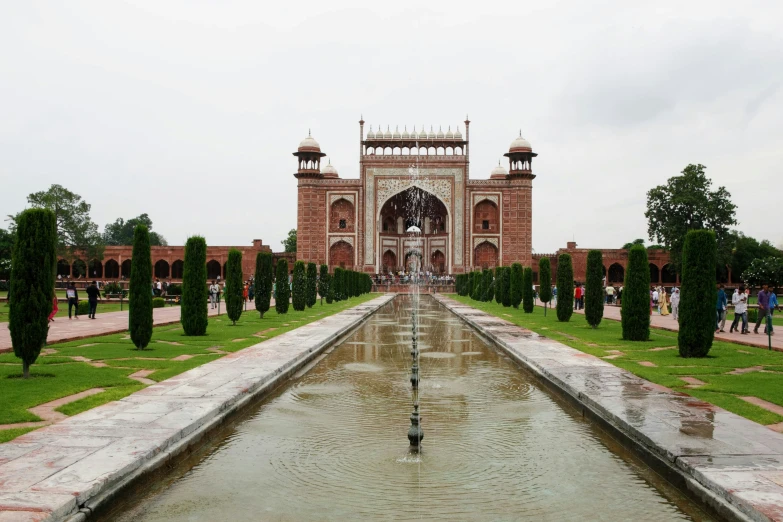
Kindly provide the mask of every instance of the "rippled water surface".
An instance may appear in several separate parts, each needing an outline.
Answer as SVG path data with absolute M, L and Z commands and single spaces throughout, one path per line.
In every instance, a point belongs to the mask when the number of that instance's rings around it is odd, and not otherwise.
M 264 520 L 283 521 L 330 520 L 708 520 L 702 512 L 567 407 L 562 406 L 502 354 L 489 347 L 466 326 L 432 300 L 421 299 L 421 408 L 425 433 L 422 455 L 409 454 L 406 437 L 411 409 L 410 374 L 410 300 L 402 296 L 376 314 L 350 338 L 299 379 L 272 395 L 199 461 L 184 463 L 168 479 L 115 509 L 111 520 L 158 521 Z

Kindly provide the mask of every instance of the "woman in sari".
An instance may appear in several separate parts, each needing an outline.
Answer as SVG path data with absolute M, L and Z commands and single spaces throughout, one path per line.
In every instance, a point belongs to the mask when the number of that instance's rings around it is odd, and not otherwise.
M 665 288 L 661 288 L 660 293 L 659 301 L 660 311 L 661 309 L 660 315 L 665 316 L 670 314 L 668 307 L 669 299 Z

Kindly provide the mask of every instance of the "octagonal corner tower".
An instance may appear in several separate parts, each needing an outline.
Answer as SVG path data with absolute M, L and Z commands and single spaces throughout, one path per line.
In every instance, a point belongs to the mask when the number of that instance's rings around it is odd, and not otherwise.
M 529 142 L 520 136 L 513 140 L 507 152 L 508 171 L 499 163 L 486 179 L 470 179 L 469 142 L 469 120 L 464 120 L 464 136 L 459 126 L 443 128 L 407 126 L 365 131 L 365 121 L 359 120 L 359 178 L 343 179 L 331 164 L 321 165 L 324 156 L 319 143 L 310 135 L 302 141 L 294 155 L 298 160 L 297 259 L 326 265 L 373 273 L 426 270 L 439 274 L 453 274 L 519 262 L 528 267 L 532 262 L 532 159 L 537 156 Z M 421 230 L 421 237 L 413 237 L 406 232 L 413 225 Z

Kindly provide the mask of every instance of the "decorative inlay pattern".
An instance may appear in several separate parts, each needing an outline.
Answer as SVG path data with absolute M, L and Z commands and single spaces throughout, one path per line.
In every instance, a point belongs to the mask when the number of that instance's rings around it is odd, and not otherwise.
M 329 244 L 330 248 L 336 243 L 342 241 L 346 242 L 347 243 L 353 247 L 354 245 L 354 240 L 353 236 L 331 236 L 329 239 Z
M 474 249 L 480 244 L 484 242 L 488 242 L 492 244 L 499 249 L 499 243 L 497 237 L 473 237 L 473 247 Z
M 473 193 L 473 207 L 479 202 L 483 200 L 487 200 L 492 202 L 499 206 L 499 197 L 495 194 L 477 194 Z
M 352 194 L 333 194 L 331 195 L 330 196 L 330 206 L 336 201 L 340 199 L 344 199 L 348 201 L 352 204 L 355 205 L 355 196 Z
M 447 208 L 450 208 L 452 196 L 450 179 L 437 179 L 423 178 L 415 179 L 398 179 L 378 179 L 378 186 L 377 199 L 379 206 L 392 196 L 409 188 L 414 186 L 433 194 L 443 201 Z

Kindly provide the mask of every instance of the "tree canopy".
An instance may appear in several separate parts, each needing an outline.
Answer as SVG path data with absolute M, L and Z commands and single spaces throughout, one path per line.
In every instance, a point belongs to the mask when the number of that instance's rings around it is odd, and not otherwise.
M 626 243 L 622 246 L 622 250 L 623 249 L 629 250 L 632 246 L 639 244 L 637 245 L 644 245 L 645 241 L 644 239 L 638 238 L 640 239 L 636 239 L 631 242 Z
M 53 184 L 48 190 L 30 194 L 27 199 L 30 208 L 42 208 L 50 210 L 54 213 L 56 221 L 58 241 L 57 246 L 57 253 L 61 256 L 78 252 L 83 253 L 87 259 L 103 259 L 103 241 L 97 225 L 90 218 L 91 205 L 84 201 L 80 196 L 57 184 Z M 12 222 L 11 228 L 14 232 L 19 214 L 10 217 Z
M 103 240 L 106 245 L 115 245 L 120 246 L 133 244 L 133 238 L 134 230 L 137 225 L 145 225 L 149 231 L 150 243 L 151 246 L 168 246 L 164 237 L 158 233 L 152 231 L 152 221 L 146 213 L 133 218 L 126 220 L 119 218 L 113 223 L 107 224 L 104 230 L 103 236 Z
M 718 246 L 718 263 L 728 261 L 729 252 L 727 246 L 730 227 L 737 224 L 735 217 L 736 207 L 731 201 L 731 196 L 724 186 L 712 191 L 712 182 L 705 174 L 705 166 L 700 164 L 690 164 L 682 171 L 682 175 L 669 178 L 666 184 L 652 188 L 647 193 L 647 210 L 644 215 L 648 220 L 648 232 L 650 239 L 663 244 L 670 251 L 671 261 L 681 273 L 682 252 L 685 236 L 689 230 L 711 229 L 715 234 Z
M 772 258 L 783 259 L 783 252 L 774 246 L 767 240 L 759 241 L 740 232 L 736 231 L 730 233 L 729 242 L 729 246 L 731 254 L 729 264 L 735 277 L 744 274 L 756 259 L 760 259 Z M 743 280 L 748 280 L 743 277 Z
M 284 247 L 284 251 L 287 253 L 295 253 L 297 250 L 297 229 L 291 229 L 288 233 L 287 238 L 281 242 Z
M 764 284 L 768 284 L 774 287 L 783 285 L 783 260 L 777 257 L 755 258 L 742 274 L 742 280 L 751 286 L 759 287 Z

